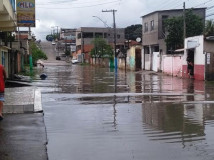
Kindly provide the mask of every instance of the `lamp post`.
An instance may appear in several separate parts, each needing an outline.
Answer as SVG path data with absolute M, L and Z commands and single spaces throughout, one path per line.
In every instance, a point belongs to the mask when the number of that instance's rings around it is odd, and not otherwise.
M 103 22 L 104 26 L 110 28 L 111 28 L 108 24 L 99 17 L 97 16 L 91 16 L 98 19 L 102 22 Z

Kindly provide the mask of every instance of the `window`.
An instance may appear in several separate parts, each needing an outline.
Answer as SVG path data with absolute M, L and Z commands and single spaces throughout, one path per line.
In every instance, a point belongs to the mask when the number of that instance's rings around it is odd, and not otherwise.
M 168 16 L 167 15 L 163 15 L 162 18 L 162 31 L 164 35 L 166 31 L 165 27 L 165 23 L 167 22 L 165 22 L 168 18 Z
M 98 38 L 103 38 L 103 33 L 95 33 L 95 37 Z
M 104 38 L 107 38 L 107 33 L 104 33 Z
M 118 39 L 120 39 L 120 35 L 118 33 L 117 38 Z
M 93 38 L 93 32 L 83 32 L 82 35 L 83 33 L 83 38 Z
M 151 31 L 154 30 L 154 21 L 153 19 L 150 23 L 150 27 L 152 27 L 150 29 Z
M 80 39 L 81 37 L 81 33 L 78 33 L 77 38 Z
M 144 26 L 144 32 L 148 32 L 148 23 L 145 23 Z

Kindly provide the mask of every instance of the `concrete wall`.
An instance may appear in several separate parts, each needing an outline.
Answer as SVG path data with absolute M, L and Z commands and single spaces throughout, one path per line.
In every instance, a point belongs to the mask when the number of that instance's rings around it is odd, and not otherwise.
M 164 74 L 180 77 L 182 77 L 182 69 L 183 55 L 163 55 L 162 59 L 163 73 L 166 73 Z

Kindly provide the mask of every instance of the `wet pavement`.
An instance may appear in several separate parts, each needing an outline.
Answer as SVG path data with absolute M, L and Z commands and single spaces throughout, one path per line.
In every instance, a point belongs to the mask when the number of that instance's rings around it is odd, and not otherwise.
M 1 122 L 0 123 L 0 160 L 47 160 L 46 145 L 47 140 L 46 139 L 46 133 L 43 118 L 43 114 L 41 113 L 37 113 L 33 114 L 5 114 L 5 119 Z
M 133 72 L 126 72 L 119 70 L 116 75 L 113 70 L 106 68 L 76 65 L 66 66 L 47 66 L 44 71 L 49 77 L 44 81 L 36 81 L 35 83 L 42 91 L 42 101 L 44 112 L 44 117 L 47 130 L 48 144 L 47 146 L 49 159 L 52 160 L 64 159 L 62 160 L 74 159 L 78 160 L 85 159 L 92 160 L 96 159 L 108 160 L 106 159 L 118 160 L 143 159 L 150 160 L 178 160 L 182 159 L 189 160 L 209 160 L 214 159 L 214 139 L 212 134 L 214 130 L 214 115 L 213 84 L 201 81 L 197 81 L 168 76 L 145 71 Z

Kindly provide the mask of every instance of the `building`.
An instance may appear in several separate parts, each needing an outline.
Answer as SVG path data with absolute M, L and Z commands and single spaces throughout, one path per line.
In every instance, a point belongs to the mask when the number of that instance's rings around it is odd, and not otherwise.
M 0 64 L 4 65 L 7 75 L 9 75 L 10 76 L 12 68 L 13 67 L 9 64 L 12 59 L 13 54 L 11 50 L 11 46 L 9 42 L 6 40 L 8 36 L 12 36 L 11 32 L 15 31 L 15 29 L 17 24 L 16 20 L 15 7 L 15 0 L 0 0 Z M 9 34 L 5 33 L 8 32 Z
M 89 62 L 90 56 L 89 58 L 89 53 L 93 47 L 92 41 L 97 37 L 105 39 L 107 43 L 113 47 L 114 47 L 114 29 L 112 28 L 105 28 L 87 27 L 82 27 L 76 30 L 76 50 L 77 50 L 76 54 L 82 54 L 83 59 L 87 62 Z M 116 31 L 116 44 L 117 46 L 122 45 L 124 45 L 125 39 L 125 29 L 123 28 L 117 28 Z
M 67 51 L 69 51 L 71 53 L 76 52 L 76 29 L 65 28 L 61 28 L 60 31 L 60 38 L 57 44 L 57 47 L 59 51 L 65 53 Z
M 164 26 L 164 21 L 169 18 L 180 16 L 182 16 L 183 12 L 183 9 L 176 9 L 172 10 L 168 10 L 156 11 L 143 16 L 142 17 L 143 30 L 142 35 L 142 43 L 143 47 L 142 54 L 143 52 L 142 59 L 142 68 L 146 70 L 152 70 L 153 66 L 153 53 L 159 53 L 158 57 L 160 57 L 159 60 L 160 61 L 158 69 L 162 71 L 163 68 L 162 63 L 162 55 L 166 55 L 171 53 L 170 49 L 168 48 L 167 47 L 165 41 L 165 37 L 167 33 Z M 206 8 L 193 8 L 193 13 L 201 17 L 204 23 L 205 23 L 205 14 Z
M 1 33 L 3 31 L 15 31 L 16 23 L 15 5 L 15 0 L 0 0 L 0 29 Z
M 190 59 L 193 65 L 192 70 L 193 70 L 192 74 L 193 73 L 192 78 L 196 79 L 197 80 L 209 80 L 213 81 L 214 79 L 214 38 L 210 37 L 205 37 L 202 35 L 200 36 L 190 37 L 185 39 L 185 44 L 183 60 L 182 67 L 182 77 L 184 78 L 188 78 L 189 76 L 188 66 L 187 59 Z

